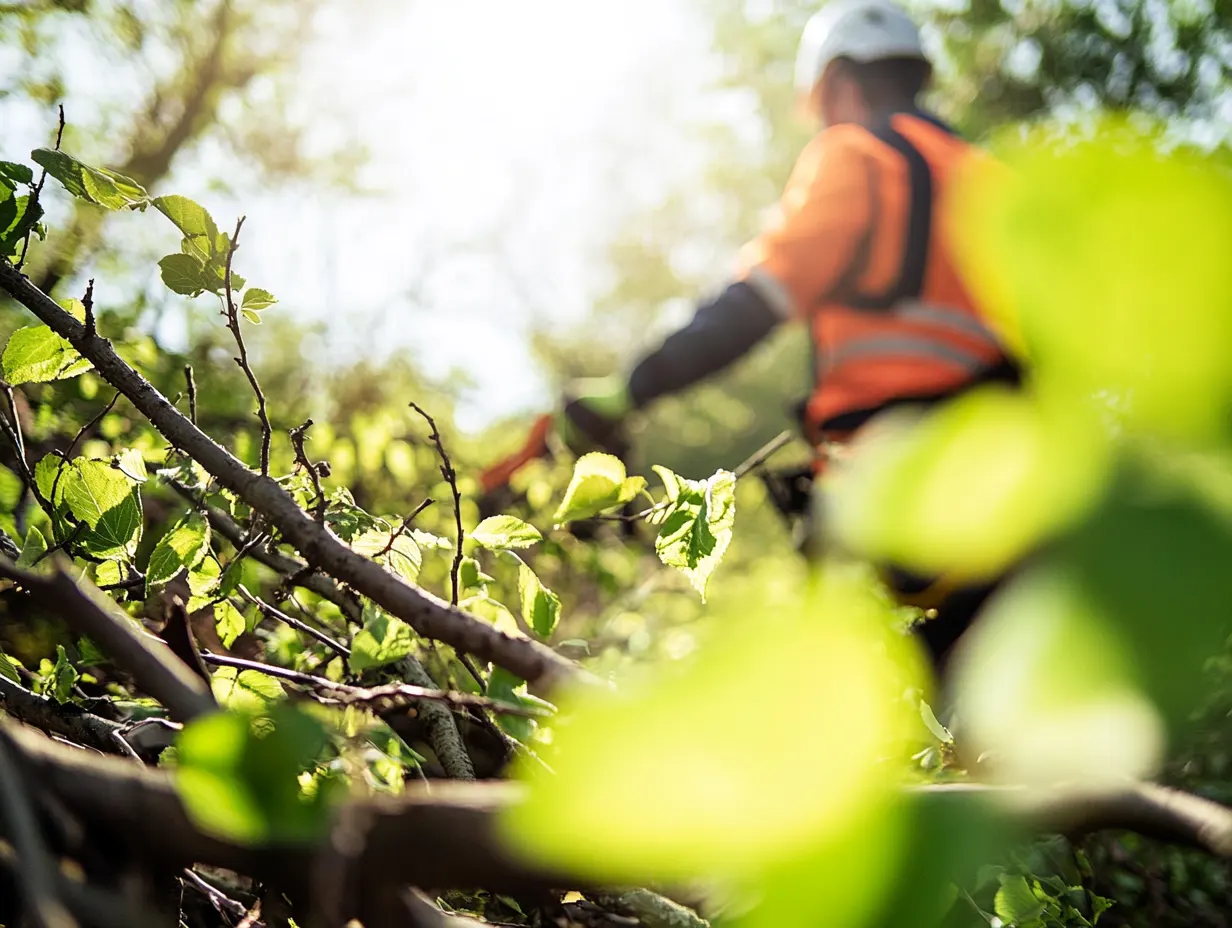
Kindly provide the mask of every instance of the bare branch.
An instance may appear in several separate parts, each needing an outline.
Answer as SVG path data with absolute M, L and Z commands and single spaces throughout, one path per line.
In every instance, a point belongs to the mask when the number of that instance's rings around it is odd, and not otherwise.
M 266 615 L 279 621 L 311 637 L 326 646 L 345 661 L 350 656 L 351 652 L 349 648 L 320 631 L 266 603 L 241 584 L 238 588 L 241 595 Z
M 8 558 L 0 557 L 0 576 L 15 582 L 40 604 L 61 616 L 74 631 L 87 636 L 132 676 L 138 687 L 164 705 L 175 720 L 185 721 L 217 707 L 209 689 L 155 637 L 138 635 L 128 618 L 113 614 L 114 604 L 104 597 L 91 595 L 66 573 L 68 563 L 60 559 L 55 573 L 47 578 L 19 569 Z
M 499 713 L 524 717 L 543 717 L 549 715 L 545 710 L 505 703 L 482 696 L 402 683 L 397 683 L 367 688 L 338 683 L 319 676 L 259 662 L 206 652 L 201 653 L 202 660 L 209 664 L 253 671 L 310 688 L 316 691 L 329 694 L 330 701 L 342 704 L 378 704 L 372 710 L 381 713 L 420 701 L 440 702 L 457 707 L 477 707 L 490 709 Z
M 326 497 L 322 487 L 319 468 L 308 458 L 305 447 L 305 438 L 307 430 L 312 426 L 313 421 L 310 417 L 300 426 L 288 430 L 298 465 L 302 467 L 310 477 L 316 497 L 313 508 L 314 516 L 319 523 L 324 523 L 327 504 Z
M 459 601 L 459 576 L 463 555 L 464 534 L 460 509 L 461 497 L 457 484 L 457 474 L 445 449 L 438 429 L 433 417 L 414 402 L 408 404 L 427 422 L 431 431 L 429 438 L 434 444 L 441 459 L 440 471 L 450 488 L 453 496 L 456 530 L 455 556 L 451 568 L 451 604 L 456 608 Z
M 31 193 L 27 206 L 28 211 L 33 210 L 38 206 L 40 197 L 47 177 L 47 170 L 45 166 L 40 175 L 39 181 Z M 54 146 L 55 151 L 59 151 L 61 144 L 65 127 L 65 116 L 63 104 L 59 104 L 58 109 L 58 126 Z M 32 226 L 26 233 L 23 241 L 21 254 L 17 264 L 17 269 L 21 270 L 24 266 L 27 256 L 28 250 L 34 230 Z
M 240 325 L 240 315 L 234 299 L 232 285 L 232 263 L 234 255 L 239 246 L 239 236 L 246 217 L 240 217 L 230 240 L 224 271 L 224 302 L 228 328 L 231 330 L 239 351 L 239 357 L 234 359 L 246 376 L 258 402 L 258 417 L 260 421 L 262 433 L 261 454 L 261 474 L 268 477 L 272 428 L 268 417 L 266 397 L 250 364 Z
M 184 370 L 190 409 L 190 420 L 195 426 L 197 422 L 197 393 L 194 372 L 191 365 L 185 364 Z
M 410 515 L 404 518 L 398 529 L 392 533 L 387 544 L 377 556 L 382 557 L 389 555 L 397 541 L 401 537 L 408 531 L 416 518 L 425 510 L 435 502 L 432 498 L 425 498 Z
M 225 487 L 263 514 L 286 542 L 302 552 L 308 563 L 350 586 L 408 624 L 421 636 L 445 642 L 456 650 L 502 666 L 540 689 L 572 679 L 589 679 L 576 665 L 537 641 L 510 635 L 406 582 L 348 546 L 301 509 L 287 491 L 266 475 L 256 474 L 195 426 L 143 377 L 119 357 L 105 338 L 86 339 L 84 326 L 33 285 L 6 261 L 0 263 L 0 286 L 92 362 L 100 375 L 126 396 L 171 444 L 189 454 Z
M 97 330 L 93 304 L 94 278 L 90 278 L 82 301 L 84 309 L 85 323 L 87 337 L 92 338 L 97 334 Z

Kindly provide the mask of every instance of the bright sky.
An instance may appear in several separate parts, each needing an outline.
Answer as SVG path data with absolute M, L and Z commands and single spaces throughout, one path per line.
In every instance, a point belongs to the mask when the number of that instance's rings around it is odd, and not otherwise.
M 409 350 L 435 375 L 457 369 L 475 384 L 460 412 L 464 426 L 551 401 L 545 384 L 528 356 L 526 334 L 535 319 L 578 319 L 598 286 L 599 250 L 624 211 L 691 169 L 684 124 L 702 102 L 710 68 L 707 35 L 685 0 L 624 0 L 617 4 L 556 0 L 455 0 L 406 4 L 381 1 L 380 14 L 353 18 L 336 12 L 321 21 L 322 47 L 308 54 L 303 92 L 324 96 L 323 113 L 343 109 L 345 117 L 326 128 L 367 142 L 374 157 L 363 179 L 382 193 L 358 202 L 328 196 L 246 199 L 244 264 L 250 280 L 259 280 L 298 313 L 331 322 L 330 350 L 371 356 Z

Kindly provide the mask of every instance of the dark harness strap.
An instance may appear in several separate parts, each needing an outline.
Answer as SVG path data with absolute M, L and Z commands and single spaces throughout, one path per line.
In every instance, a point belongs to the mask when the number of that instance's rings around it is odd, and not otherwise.
M 928 162 L 914 145 L 892 126 L 889 116 L 868 129 L 874 136 L 903 156 L 908 168 L 908 206 L 902 262 L 897 277 L 882 294 L 856 293 L 843 302 L 853 308 L 873 310 L 888 309 L 906 299 L 918 298 L 922 294 L 931 240 L 933 205 L 933 176 Z M 861 256 L 863 265 L 859 269 L 856 279 L 863 274 L 869 255 L 866 249 Z M 929 123 L 945 128 L 939 121 L 929 119 Z

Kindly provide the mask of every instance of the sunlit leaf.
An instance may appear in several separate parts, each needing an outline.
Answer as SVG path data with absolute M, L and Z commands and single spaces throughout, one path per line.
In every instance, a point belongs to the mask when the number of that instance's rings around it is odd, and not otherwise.
M 990 578 L 1081 515 L 1096 502 L 1110 465 L 1111 445 L 1092 415 L 1074 406 L 1065 409 L 1045 407 L 1029 398 L 1000 388 L 987 388 L 961 396 L 921 419 L 908 415 L 883 422 L 852 446 L 850 465 L 835 465 L 825 502 L 831 524 L 842 544 L 862 555 L 926 575 L 945 575 L 953 580 Z
M 249 670 L 238 671 L 233 667 L 221 667 L 212 672 L 212 690 L 215 697 L 222 706 L 241 712 L 262 712 L 268 704 L 283 698 L 285 694 L 281 684 L 277 679 L 257 671 Z
M 229 648 L 234 642 L 246 629 L 246 623 L 244 617 L 229 600 L 224 600 L 214 605 L 215 620 L 217 632 L 224 646 Z
M 276 303 L 277 299 L 270 293 L 264 289 L 253 287 L 245 291 L 241 303 L 241 308 L 248 311 L 260 311 Z
M 989 604 L 955 656 L 952 677 L 963 727 L 960 737 L 977 752 L 991 752 L 990 774 L 1012 783 L 1036 785 L 1076 782 L 1095 785 L 1151 776 L 1159 761 L 1165 733 L 1158 711 L 1139 687 L 1134 658 L 1119 632 L 1118 622 L 1081 589 L 1071 571 L 1057 563 L 1044 563 L 1018 578 Z
M 132 179 L 109 170 L 91 167 L 61 151 L 40 148 L 31 153 L 32 160 L 43 167 L 73 195 L 111 210 L 132 206 L 143 206 L 149 198 L 147 192 Z
M 117 468 L 106 462 L 79 458 L 66 468 L 60 486 L 64 500 L 74 516 L 90 528 L 78 538 L 84 548 L 95 556 L 104 558 L 133 556 L 141 536 L 142 512 L 138 486 Z
M 356 673 L 393 663 L 408 655 L 412 651 L 414 638 L 412 630 L 406 623 L 377 609 L 368 609 L 363 628 L 356 634 L 351 645 L 351 655 L 348 662 L 351 670 Z
M 489 677 L 486 694 L 489 698 L 516 706 L 523 704 L 526 682 L 500 667 L 495 667 Z M 524 743 L 529 742 L 533 736 L 536 726 L 535 720 L 531 718 L 498 714 L 497 719 L 498 723 L 508 734 Z
M 836 573 L 820 585 L 767 590 L 725 604 L 724 614 L 713 616 L 713 636 L 686 665 L 652 679 L 625 679 L 618 688 L 580 687 L 561 695 L 561 710 L 571 721 L 554 732 L 553 775 L 524 762 L 516 768 L 529 793 L 503 820 L 504 832 L 524 856 L 591 878 L 631 883 L 758 871 L 792 861 L 799 854 L 846 835 L 849 840 L 897 794 L 898 766 L 879 762 L 919 724 L 912 708 L 898 698 L 919 670 L 910 641 L 890 631 L 889 610 L 866 588 Z M 758 732 L 756 751 L 731 751 L 732 731 Z M 806 672 L 784 673 L 784 655 Z
M 1013 925 L 1021 925 L 1036 919 L 1044 912 L 1045 906 L 1032 890 L 1026 879 L 1019 875 L 1007 875 L 1002 876 L 1002 884 L 995 895 L 995 910 L 997 915 L 1007 923 Z
M 516 549 L 529 547 L 542 540 L 542 534 L 531 525 L 513 516 L 502 515 L 484 519 L 469 535 L 476 543 L 493 550 Z
M 37 526 L 32 526 L 28 531 L 17 562 L 17 567 L 28 568 L 32 566 L 46 553 L 48 546 L 43 534 Z
M 208 552 L 210 545 L 210 526 L 203 516 L 193 511 L 160 539 L 150 557 L 146 572 L 147 590 L 172 579 L 182 571 L 195 569 Z
M 165 256 L 159 262 L 162 280 L 169 289 L 178 294 L 193 296 L 197 295 L 209 288 L 205 275 L 205 266 L 199 258 L 189 254 L 180 253 Z
M 196 239 L 201 238 L 208 254 L 213 254 L 213 246 L 218 236 L 218 229 L 213 219 L 205 208 L 188 198 L 178 195 L 168 195 L 155 198 L 152 202 L 155 207 L 172 221 L 185 237 Z
M 635 498 L 646 485 L 643 477 L 628 478 L 624 463 L 618 458 L 608 454 L 594 452 L 582 456 L 576 463 L 573 475 L 564 497 L 553 518 L 557 524 L 588 518 L 604 511 L 624 504 Z
M 558 596 L 544 586 L 532 569 L 523 563 L 519 570 L 519 593 L 523 618 L 530 627 L 544 640 L 549 639 L 555 629 L 559 616 L 561 604 Z
M 1232 247 L 1232 178 L 1216 161 L 1180 151 L 1161 158 L 1155 139 L 1138 135 L 1117 120 L 1107 119 L 1079 145 L 1047 140 L 1042 131 L 1003 151 L 1012 171 L 974 171 L 956 196 L 953 232 L 958 238 L 951 251 L 982 302 L 998 317 L 1012 320 L 1031 359 L 1038 389 L 1078 398 L 1103 391 L 1118 398 L 1126 426 L 1156 434 L 1204 441 L 1226 433 L 1232 396 L 1232 277 L 1226 270 L 1226 257 Z
M 73 377 L 91 369 L 93 364 L 83 357 L 64 339 L 55 333 L 46 325 L 37 325 L 18 329 L 11 335 L 0 361 L 6 381 L 12 385 L 47 382 Z
M 705 601 L 707 582 L 730 545 L 735 515 L 735 478 L 730 472 L 720 471 L 706 481 L 679 480 L 673 505 L 665 512 L 655 544 L 657 553 L 665 565 L 682 570 Z

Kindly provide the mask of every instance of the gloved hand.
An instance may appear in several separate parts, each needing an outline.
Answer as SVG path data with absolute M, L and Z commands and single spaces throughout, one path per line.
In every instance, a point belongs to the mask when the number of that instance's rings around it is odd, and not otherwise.
M 604 378 L 583 379 L 573 382 L 565 392 L 563 409 L 558 421 L 558 433 L 567 446 L 577 454 L 601 450 L 623 458 L 629 447 L 624 435 L 623 422 L 633 408 L 626 379 L 613 376 Z

